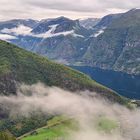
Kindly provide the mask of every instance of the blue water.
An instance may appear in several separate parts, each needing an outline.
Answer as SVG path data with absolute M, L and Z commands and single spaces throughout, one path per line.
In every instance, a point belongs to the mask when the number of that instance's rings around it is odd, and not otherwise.
M 71 67 L 84 73 L 88 75 L 93 79 L 99 83 L 105 86 L 110 88 L 119 93 L 119 94 L 132 99 L 140 99 L 140 74 L 139 76 L 131 75 L 119 72 L 109 70 L 105 70 L 97 68 L 90 67 L 84 66 L 71 66 Z

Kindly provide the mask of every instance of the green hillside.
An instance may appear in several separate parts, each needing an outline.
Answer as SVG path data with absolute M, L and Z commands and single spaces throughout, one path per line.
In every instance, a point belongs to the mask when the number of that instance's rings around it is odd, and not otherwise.
M 16 96 L 16 89 L 18 84 L 21 83 L 29 84 L 34 84 L 38 82 L 41 82 L 49 86 L 56 86 L 72 91 L 81 90 L 85 90 L 87 89 L 91 91 L 95 91 L 104 97 L 107 97 L 109 100 L 118 102 L 129 105 L 127 100 L 124 98 L 118 95 L 113 91 L 97 83 L 87 76 L 82 73 L 79 72 L 65 66 L 49 61 L 47 58 L 39 56 L 36 54 L 29 52 L 17 47 L 17 46 L 11 44 L 3 41 L 0 41 L 0 94 L 3 95 L 8 95 L 15 94 Z M 6 112 L 2 109 L 0 107 L 0 131 L 4 131 L 7 130 L 17 137 L 27 133 L 36 129 L 40 127 L 45 126 L 50 116 L 44 116 L 44 114 L 40 114 L 38 117 L 37 114 L 35 114 L 28 118 L 24 117 L 16 118 L 10 118 Z
M 95 91 L 101 94 L 105 95 L 111 99 L 119 100 L 122 98 L 109 89 L 100 85 L 94 81 L 84 74 L 69 68 L 63 65 L 58 64 L 50 61 L 44 57 L 39 56 L 33 53 L 29 52 L 17 47 L 17 46 L 11 44 L 3 41 L 0 41 L 0 93 L 3 94 L 8 95 L 9 93 L 16 94 L 16 86 L 18 83 L 33 84 L 39 82 L 45 83 L 46 85 L 51 86 L 56 86 L 73 91 L 79 90 L 83 90 L 87 89 L 93 91 Z
M 16 138 L 15 138 L 8 132 L 0 132 L 0 140 L 16 140 Z

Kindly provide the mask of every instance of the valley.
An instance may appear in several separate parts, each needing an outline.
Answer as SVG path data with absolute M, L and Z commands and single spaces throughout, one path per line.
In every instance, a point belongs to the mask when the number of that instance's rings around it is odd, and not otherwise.
M 134 75 L 140 75 L 140 49 L 139 44 L 140 28 L 140 9 L 134 8 L 124 13 L 114 14 L 110 14 L 105 16 L 100 19 L 89 18 L 85 20 L 77 19 L 75 20 L 62 16 L 56 18 L 46 19 L 40 20 L 40 21 L 28 19 L 28 20 L 19 19 L 0 22 L 0 39 L 5 40 L 14 44 L 22 48 L 40 55 L 47 57 L 52 60 L 62 64 L 71 65 L 89 66 L 103 69 L 116 71 Z
M 15 0 L 11 1 L 7 0 L 0 0 L 0 140 L 140 140 L 140 48 L 140 8 L 140 4 L 138 0 L 112 1 L 114 0 L 80 0 L 76 2 L 73 0 L 69 1 L 63 0 Z

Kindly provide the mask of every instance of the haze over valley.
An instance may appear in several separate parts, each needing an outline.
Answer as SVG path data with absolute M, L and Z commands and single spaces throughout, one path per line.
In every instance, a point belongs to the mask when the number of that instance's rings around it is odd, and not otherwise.
M 140 140 L 140 121 L 139 123 L 140 114 L 140 24 L 140 4 L 138 0 L 112 1 L 114 0 L 79 0 L 78 4 L 74 1 L 55 0 L 35 0 L 24 0 L 26 1 L 16 0 L 11 1 L 5 0 L 1 0 L 0 3 L 0 140 Z

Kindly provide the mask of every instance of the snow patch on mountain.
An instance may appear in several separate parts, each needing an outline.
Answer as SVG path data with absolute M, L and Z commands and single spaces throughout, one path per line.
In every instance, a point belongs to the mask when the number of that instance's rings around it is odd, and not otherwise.
M 66 31 L 64 32 L 54 33 L 56 29 L 59 24 L 54 24 L 56 25 L 51 25 L 49 26 L 50 30 L 49 29 L 46 33 L 38 34 L 33 34 L 33 33 L 29 35 L 36 37 L 43 38 L 49 38 L 58 36 L 63 35 L 64 36 L 71 35 L 75 37 L 80 37 L 84 38 L 84 36 L 77 34 L 76 34 L 74 30 Z
M 49 38 L 59 36 L 61 35 L 66 36 L 71 35 L 75 37 L 80 37 L 84 38 L 84 36 L 80 35 L 75 33 L 74 30 L 70 30 L 72 31 L 68 31 L 56 33 L 52 33 L 49 31 L 45 33 L 41 34 L 32 34 L 32 36 L 40 38 Z
M 73 30 L 73 34 L 71 34 L 75 37 L 86 38 L 82 35 L 76 34 Z
M 30 33 L 29 35 L 40 38 L 45 38 L 52 37 L 54 35 L 54 31 L 55 31 L 57 26 L 59 25 L 57 24 L 53 25 L 50 25 L 49 28 L 50 28 L 47 32 L 39 34 Z
M 103 29 L 99 30 L 96 34 L 95 32 L 94 37 L 98 37 L 100 34 L 104 33 L 104 30 Z
M 52 30 L 47 31 L 46 33 L 38 34 L 29 34 L 32 36 L 40 38 L 49 38 L 59 36 L 61 35 L 66 36 L 70 34 L 73 34 L 73 30 L 71 31 L 62 32 L 56 33 L 52 33 Z
M 138 10 L 140 10 L 140 8 L 136 8 L 132 9 L 133 11 Z
M 94 34 L 89 37 L 95 37 L 95 38 L 104 33 L 104 30 L 107 28 L 105 27 L 102 28 L 94 33 Z

